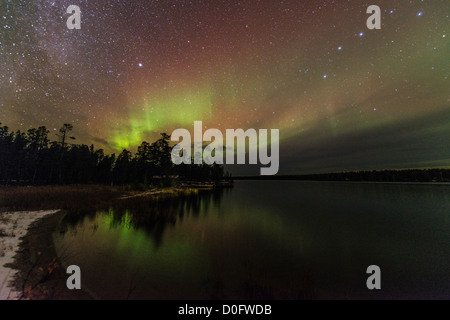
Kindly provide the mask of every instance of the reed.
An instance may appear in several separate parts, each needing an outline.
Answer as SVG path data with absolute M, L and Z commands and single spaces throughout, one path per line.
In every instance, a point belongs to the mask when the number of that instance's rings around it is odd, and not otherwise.
M 48 210 L 60 209 L 63 210 L 74 211 L 94 209 L 98 207 L 102 207 L 107 203 L 114 199 L 131 194 L 133 191 L 128 191 L 121 187 L 113 187 L 97 185 L 71 185 L 69 186 L 51 186 L 29 187 L 0 187 L 0 212 L 13 211 Z

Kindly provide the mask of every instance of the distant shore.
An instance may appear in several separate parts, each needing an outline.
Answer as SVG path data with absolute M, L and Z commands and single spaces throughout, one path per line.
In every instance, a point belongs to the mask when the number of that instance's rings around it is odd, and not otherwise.
M 371 171 L 360 171 L 344 172 L 320 174 L 298 175 L 287 175 L 265 176 L 246 176 L 234 177 L 234 180 L 280 180 L 303 181 L 320 181 L 353 182 L 401 182 L 412 183 L 416 182 L 439 183 L 450 183 L 450 169 L 410 169 L 408 170 L 393 170 Z

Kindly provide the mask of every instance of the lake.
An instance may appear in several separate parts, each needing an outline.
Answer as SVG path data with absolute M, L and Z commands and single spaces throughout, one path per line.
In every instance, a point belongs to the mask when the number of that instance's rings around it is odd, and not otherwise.
M 116 201 L 103 210 L 77 215 L 67 215 L 53 236 L 59 258 L 66 265 L 78 265 L 81 269 L 83 286 L 93 297 L 102 299 L 450 299 L 450 184 L 404 184 L 279 181 L 236 181 L 234 189 L 169 196 L 159 196 L 154 199 L 140 198 Z M 382 274 L 382 290 L 372 292 L 366 288 L 367 268 L 372 265 L 380 266 Z

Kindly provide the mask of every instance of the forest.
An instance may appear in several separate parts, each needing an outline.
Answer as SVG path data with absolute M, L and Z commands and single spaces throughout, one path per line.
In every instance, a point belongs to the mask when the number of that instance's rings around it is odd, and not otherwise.
M 128 150 L 124 150 L 119 154 L 105 154 L 104 149 L 95 149 L 93 145 L 76 144 L 72 142 L 77 139 L 70 134 L 74 127 L 70 124 L 63 124 L 57 135 L 57 141 L 50 141 L 49 132 L 46 127 L 33 128 L 23 132 L 19 131 L 11 132 L 8 127 L 0 125 L 0 185 L 42 185 L 87 184 L 128 185 L 145 188 L 152 186 L 167 186 L 184 181 L 207 182 L 216 183 L 225 178 L 229 178 L 229 173 L 225 174 L 223 166 L 215 165 L 185 165 L 173 166 L 171 158 L 170 136 L 162 132 L 160 139 L 152 143 L 144 142 L 139 146 L 135 154 Z

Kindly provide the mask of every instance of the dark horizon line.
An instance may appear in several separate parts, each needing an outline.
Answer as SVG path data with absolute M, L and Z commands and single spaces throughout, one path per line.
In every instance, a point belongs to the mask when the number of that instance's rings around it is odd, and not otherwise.
M 233 176 L 232 180 L 288 180 L 297 181 L 301 180 L 306 181 L 362 181 L 399 182 L 450 182 L 450 169 L 446 168 L 428 168 L 426 169 L 390 169 L 368 170 L 347 171 L 326 173 L 304 174 L 285 174 L 270 176 L 249 175 Z

